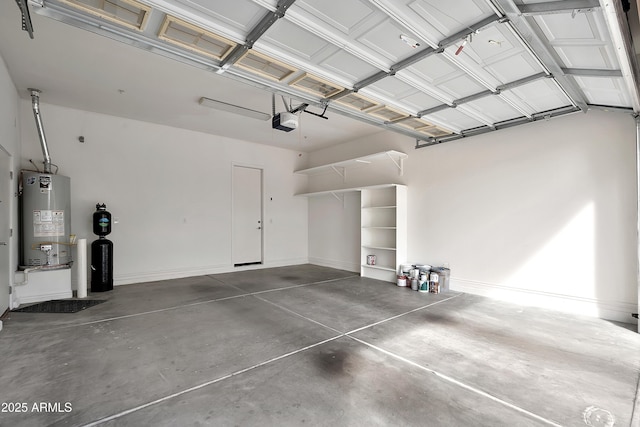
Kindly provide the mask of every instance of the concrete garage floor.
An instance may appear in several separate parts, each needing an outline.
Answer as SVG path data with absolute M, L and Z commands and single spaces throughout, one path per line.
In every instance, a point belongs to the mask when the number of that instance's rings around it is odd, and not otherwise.
M 636 400 L 640 363 L 640 339 L 637 333 L 611 322 L 513 305 L 467 294 L 422 294 L 343 271 L 310 265 L 303 265 L 123 286 L 107 293 L 91 295 L 109 301 L 76 314 L 10 313 L 0 334 L 0 426 L 60 426 L 75 425 L 134 426 L 503 426 L 638 426 L 640 408 Z M 41 402 L 52 404 L 44 413 L 33 409 Z M 26 403 L 26 412 L 16 413 L 16 404 Z

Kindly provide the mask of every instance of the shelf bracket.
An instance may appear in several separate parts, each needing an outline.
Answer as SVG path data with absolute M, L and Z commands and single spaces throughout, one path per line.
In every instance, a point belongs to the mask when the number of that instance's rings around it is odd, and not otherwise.
M 345 206 L 345 199 L 344 194 L 340 195 L 334 192 L 331 192 L 331 195 L 339 201 L 341 201 L 344 209 Z
M 397 162 L 390 153 L 386 153 L 389 158 L 399 170 L 399 175 L 402 176 L 403 176 L 403 158 L 399 158 Z
M 331 166 L 332 170 L 333 170 L 339 175 L 343 178 L 343 182 L 346 182 L 346 168 L 339 168 L 335 166 Z

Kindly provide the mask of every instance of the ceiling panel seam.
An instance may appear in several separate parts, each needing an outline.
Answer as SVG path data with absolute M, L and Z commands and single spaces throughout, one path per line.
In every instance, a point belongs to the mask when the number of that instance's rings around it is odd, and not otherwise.
M 438 100 L 444 104 L 451 105 L 453 98 L 432 84 L 426 82 L 422 79 L 409 71 L 406 70 L 401 72 L 397 73 L 395 77 L 413 87 L 437 100 Z
M 501 93 L 498 94 L 498 95 L 502 101 L 506 103 L 521 114 L 523 116 L 528 118 L 532 118 L 533 114 L 533 113 L 528 111 L 513 100 Z
M 495 122 L 491 118 L 467 105 L 463 104 L 456 107 L 456 110 L 480 122 L 480 123 L 484 123 L 487 127 L 491 128 L 495 128 Z
M 457 60 L 455 54 L 449 51 L 444 51 L 442 57 L 444 58 L 455 66 L 463 71 L 466 75 L 474 80 L 479 84 L 490 90 L 495 90 L 496 85 L 489 82 L 485 78 L 481 77 L 478 73 L 486 73 L 486 71 L 481 69 L 476 70 L 472 69 L 469 65 L 465 64 L 461 61 Z M 487 76 L 494 79 L 496 78 L 492 76 Z

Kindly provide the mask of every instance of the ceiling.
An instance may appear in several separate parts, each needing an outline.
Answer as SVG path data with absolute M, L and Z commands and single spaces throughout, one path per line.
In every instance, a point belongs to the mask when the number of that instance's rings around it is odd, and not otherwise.
M 634 2 L 628 14 L 619 0 L 511 1 L 507 0 L 196 0 L 18 0 L 0 3 L 0 52 L 21 95 L 27 98 L 31 86 L 42 90 L 42 102 L 151 122 L 304 151 L 310 151 L 388 130 L 415 138 L 418 145 L 429 145 L 560 115 L 600 108 L 640 112 L 637 65 L 631 37 L 638 20 Z M 272 129 L 271 122 L 206 107 L 198 102 L 203 97 L 266 113 L 282 112 L 298 107 L 299 127 L 290 133 Z M 33 39 L 22 28 L 20 2 L 29 8 Z

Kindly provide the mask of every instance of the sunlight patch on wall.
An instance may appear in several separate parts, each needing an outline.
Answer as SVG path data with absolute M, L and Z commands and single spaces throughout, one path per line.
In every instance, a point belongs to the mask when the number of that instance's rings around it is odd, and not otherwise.
M 538 250 L 510 277 L 503 284 L 509 287 L 549 294 L 569 295 L 580 298 L 597 298 L 596 292 L 595 273 L 595 207 L 592 201 L 582 209 L 557 233 L 542 247 Z M 522 297 L 529 298 L 524 293 Z

